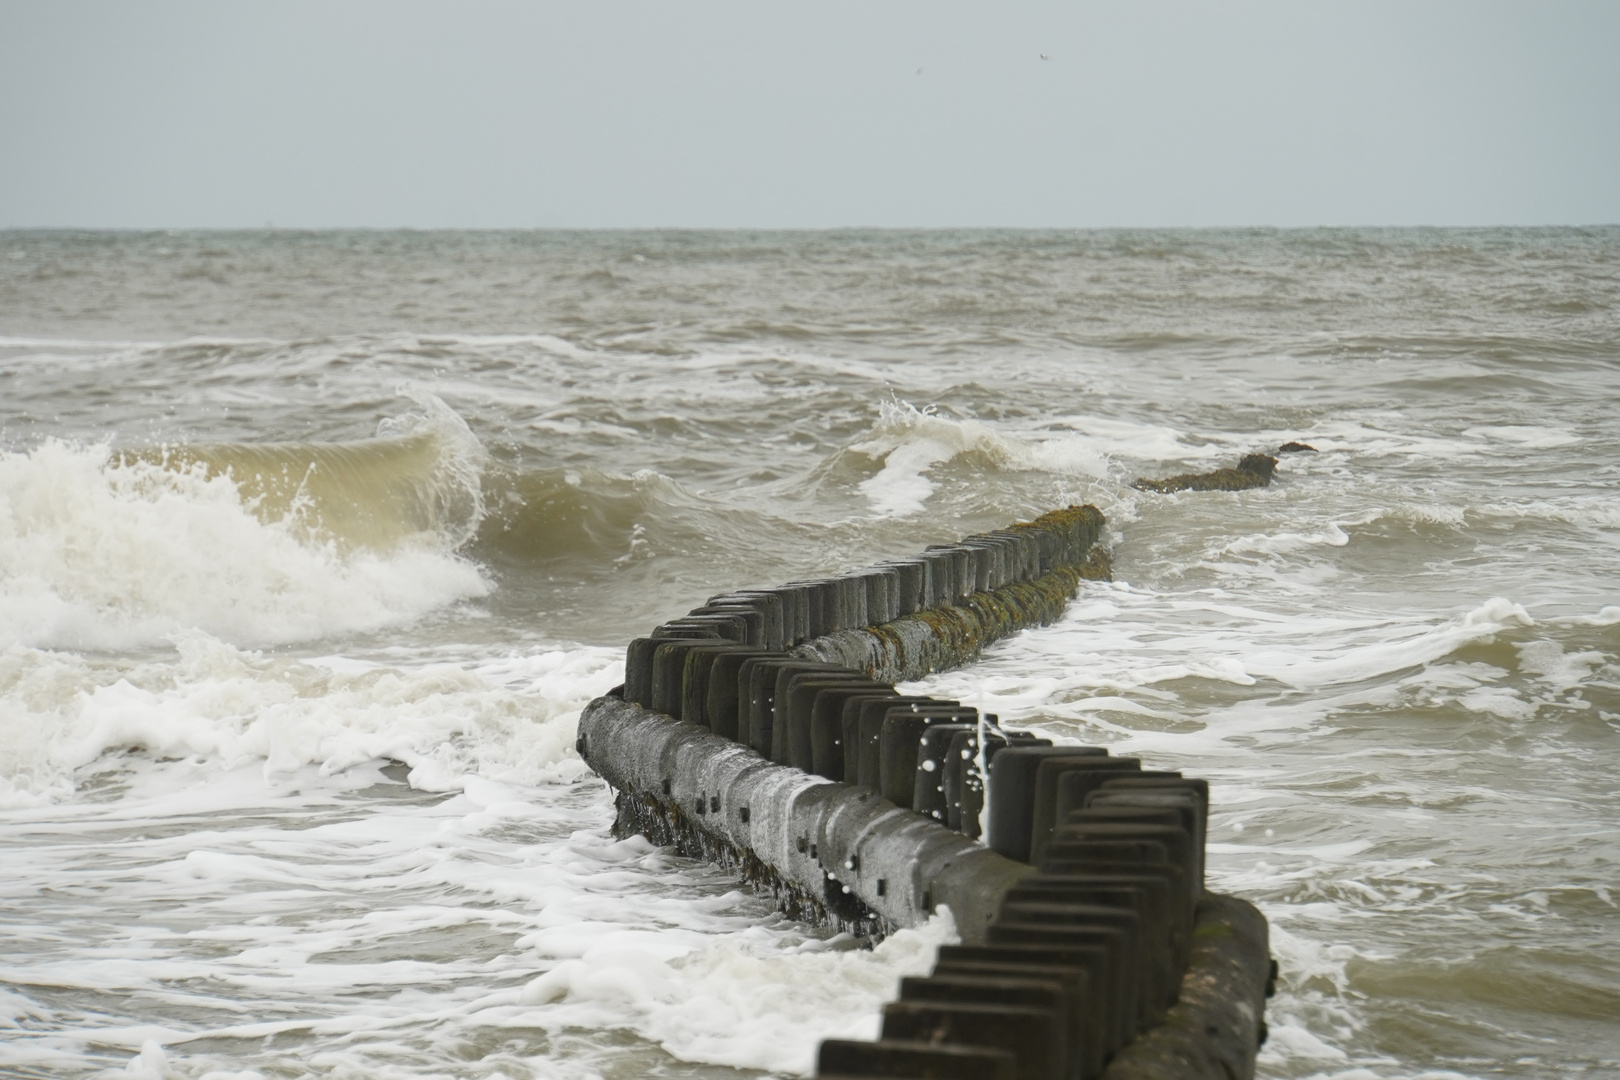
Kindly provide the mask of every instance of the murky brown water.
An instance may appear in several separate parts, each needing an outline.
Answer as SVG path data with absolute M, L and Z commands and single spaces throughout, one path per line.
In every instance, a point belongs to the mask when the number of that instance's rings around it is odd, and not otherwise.
M 0 883 L 9 948 L 0 968 L 0 1072 L 67 1077 L 126 1066 L 179 1076 L 720 1076 L 804 1070 L 820 1036 L 869 1030 L 897 975 L 927 962 L 927 933 L 862 953 L 776 919 L 723 875 L 605 835 L 611 802 L 572 755 L 579 705 L 614 683 L 622 641 L 718 590 L 854 565 L 1079 500 L 1108 514 L 1117 582 L 1087 586 L 1063 623 L 995 646 L 981 664 L 928 685 L 1011 718 L 1137 753 L 1213 780 L 1212 874 L 1270 915 L 1283 978 L 1261 1067 L 1267 1077 L 1600 1077 L 1620 1072 L 1620 880 L 1620 589 L 1620 230 L 1014 233 L 0 234 Z M 1274 487 L 1240 494 L 1144 495 L 1129 480 L 1211 467 L 1293 438 L 1320 451 L 1287 457 Z

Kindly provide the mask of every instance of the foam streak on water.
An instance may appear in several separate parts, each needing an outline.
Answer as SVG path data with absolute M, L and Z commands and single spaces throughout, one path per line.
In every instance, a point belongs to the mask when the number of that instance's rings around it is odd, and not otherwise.
M 1060 623 L 994 645 L 979 665 L 922 684 L 1027 725 L 1212 779 L 1211 878 L 1267 911 L 1282 972 L 1261 1074 L 1290 1080 L 1606 1076 L 1620 1072 L 1620 840 L 1620 422 L 1620 231 L 1604 230 L 797 234 L 0 234 L 0 934 L 0 1073 L 26 1077 L 721 1077 L 804 1074 L 819 1037 L 875 1032 L 878 1004 L 952 932 L 946 919 L 868 952 L 781 919 L 724 873 L 609 834 L 611 795 L 572 751 L 578 709 L 620 680 L 623 641 L 721 591 L 858 565 L 1082 500 L 1105 510 L 1117 581 L 1087 584 Z M 1275 486 L 1245 493 L 1143 494 L 1128 481 L 1214 467 L 1297 438 L 1319 452 L 1284 456 Z

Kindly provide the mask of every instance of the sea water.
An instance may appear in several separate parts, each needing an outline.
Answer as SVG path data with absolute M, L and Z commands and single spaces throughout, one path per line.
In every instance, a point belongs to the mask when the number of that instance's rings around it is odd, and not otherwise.
M 946 917 L 870 948 L 782 918 L 729 874 L 611 832 L 612 795 L 571 748 L 580 707 L 620 681 L 626 640 L 724 590 L 834 572 L 1081 501 L 1104 510 L 1115 581 L 1086 584 L 1061 621 L 991 646 L 979 663 L 916 684 L 1028 726 L 1211 780 L 1210 883 L 1262 907 L 1282 971 L 1260 1073 L 1273 1078 L 1604 1077 L 1620 1068 L 1620 229 L 1445 231 L 649 233 L 1 233 L 0 251 L 0 1074 L 21 1077 L 734 1077 L 806 1074 L 821 1037 L 876 1035 L 880 1004 L 953 933 Z M 1297 439 L 1271 487 L 1239 493 L 1144 494 L 1130 480 L 1219 467 Z

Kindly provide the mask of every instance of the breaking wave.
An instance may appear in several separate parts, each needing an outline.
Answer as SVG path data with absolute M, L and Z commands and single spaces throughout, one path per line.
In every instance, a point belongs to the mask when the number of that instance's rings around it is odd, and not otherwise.
M 482 451 L 460 420 L 437 400 L 421 395 L 423 410 L 384 424 L 380 438 L 349 444 L 198 445 L 121 451 L 48 440 L 29 451 L 0 453 L 0 646 L 19 644 L 41 648 L 118 649 L 157 643 L 180 631 L 198 629 L 236 644 L 269 645 L 382 628 L 489 590 L 483 572 L 455 552 L 484 516 L 478 474 Z
M 927 473 L 936 466 L 962 457 L 994 471 L 1040 471 L 1106 477 L 1108 460 L 1080 438 L 1060 435 L 1038 441 L 1006 437 L 980 421 L 954 419 L 893 399 L 881 403 L 880 416 L 869 437 L 851 446 L 849 451 L 883 463 L 879 471 L 858 485 L 880 516 L 903 516 L 921 512 L 936 486 Z

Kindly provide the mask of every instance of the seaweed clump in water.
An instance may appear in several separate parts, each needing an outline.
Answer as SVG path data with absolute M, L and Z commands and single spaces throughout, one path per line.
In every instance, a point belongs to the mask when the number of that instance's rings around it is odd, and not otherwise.
M 1270 483 L 1279 460 L 1271 455 L 1255 453 L 1243 456 L 1235 468 L 1221 469 L 1199 474 L 1184 474 L 1160 480 L 1138 478 L 1131 486 L 1140 490 L 1166 493 L 1188 490 L 1197 491 L 1236 491 L 1266 486 Z

